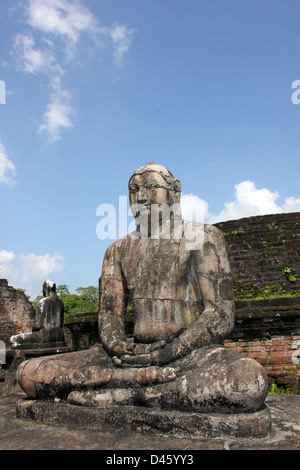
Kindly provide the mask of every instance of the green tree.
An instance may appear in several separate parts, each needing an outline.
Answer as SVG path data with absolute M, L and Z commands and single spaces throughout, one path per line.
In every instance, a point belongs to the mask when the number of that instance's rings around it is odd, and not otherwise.
M 57 285 L 56 292 L 59 297 L 62 294 L 68 294 L 68 295 L 70 294 L 69 290 L 69 286 L 67 285 L 59 285 L 58 287 Z
M 99 292 L 97 287 L 92 286 L 84 287 L 80 287 L 76 289 L 76 294 L 70 293 L 68 285 L 59 285 L 56 289 L 57 294 L 62 301 L 64 305 L 64 314 L 65 318 L 78 313 L 87 313 L 99 310 Z M 36 297 L 36 299 L 32 303 L 36 310 L 38 302 L 43 296 L 41 295 Z
M 68 287 L 70 286 L 62 285 L 64 286 L 59 286 L 60 298 L 63 301 L 65 310 L 65 317 L 79 313 L 87 313 L 99 310 L 99 301 L 98 288 L 93 286 L 85 287 L 80 287 L 76 289 L 77 294 L 70 294 Z
M 88 309 L 92 309 L 88 311 L 93 311 L 98 309 L 99 307 L 99 292 L 98 288 L 93 286 L 85 287 L 85 288 L 81 287 L 77 288 L 76 291 L 79 295 L 81 298 L 81 300 Z

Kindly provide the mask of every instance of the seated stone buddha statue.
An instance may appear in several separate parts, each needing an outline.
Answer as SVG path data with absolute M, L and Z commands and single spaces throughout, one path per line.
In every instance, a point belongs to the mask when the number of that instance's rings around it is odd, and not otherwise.
M 17 335 L 13 335 L 10 339 L 12 345 L 12 349 L 44 349 L 64 347 L 66 346 L 63 329 L 64 317 L 64 305 L 63 303 L 56 293 L 56 285 L 54 281 L 46 280 L 43 284 L 43 297 L 38 301 L 32 332 L 28 333 L 22 333 Z
M 112 243 L 107 249 L 99 282 L 100 296 L 99 326 L 100 346 L 92 349 L 43 358 L 32 359 L 21 364 L 18 371 L 19 384 L 31 398 L 52 399 L 56 397 L 67 398 L 70 403 L 107 407 L 124 405 L 154 407 L 169 410 L 224 413 L 255 412 L 263 406 L 267 391 L 268 381 L 266 373 L 261 365 L 255 360 L 224 348 L 223 341 L 232 331 L 234 324 L 234 310 L 232 278 L 223 235 L 216 227 L 182 220 L 180 208 L 181 183 L 164 167 L 154 162 L 135 170 L 129 181 L 130 204 L 136 220 L 136 231 Z M 133 333 L 130 337 L 125 333 L 124 317 L 128 303 L 133 305 L 135 319 Z

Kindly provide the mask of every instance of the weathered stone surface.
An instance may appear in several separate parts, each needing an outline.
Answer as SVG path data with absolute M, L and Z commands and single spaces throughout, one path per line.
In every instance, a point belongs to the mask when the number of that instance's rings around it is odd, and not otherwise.
M 56 284 L 52 281 L 46 280 L 43 285 L 43 293 L 44 297 L 38 302 L 35 321 L 34 330 L 48 329 L 59 328 L 63 328 L 64 320 L 64 309 L 63 302 L 59 298 L 56 293 Z
M 15 351 L 13 354 L 12 362 L 10 365 L 9 369 L 7 369 L 4 378 L 4 382 L 2 388 L 0 388 L 0 396 L 4 397 L 12 393 L 17 386 L 17 382 L 16 373 L 19 366 L 24 360 L 25 358 L 24 353 L 21 351 Z
M 64 320 L 64 327 L 65 333 L 68 332 L 70 338 L 69 343 L 74 351 L 88 349 L 96 343 L 100 343 L 99 333 L 98 326 L 98 312 L 91 312 L 85 313 L 75 314 Z
M 172 453 L 187 455 L 194 453 L 194 465 L 203 465 L 203 454 L 196 450 L 300 450 L 299 432 L 300 410 L 300 396 L 270 396 L 266 397 L 266 403 L 271 413 L 272 421 L 271 433 L 264 437 L 254 438 L 229 437 L 229 436 L 210 438 L 179 437 L 161 432 L 141 432 L 137 426 L 136 431 L 102 423 L 97 428 L 93 428 L 93 415 L 89 420 L 85 414 L 91 408 L 75 407 L 81 409 L 81 413 L 72 420 L 72 414 L 65 414 L 66 421 L 51 422 L 51 417 L 45 412 L 39 416 L 23 416 L 27 419 L 16 419 L 16 402 L 24 399 L 24 393 L 15 391 L 14 395 L 9 395 L 4 399 L 0 399 L 0 450 L 101 450 L 99 463 L 105 464 L 107 456 L 113 453 L 117 456 L 124 450 L 129 455 L 141 456 L 141 451 L 148 450 L 153 454 Z M 232 462 L 232 455 L 228 454 L 228 463 Z M 97 408 L 91 411 L 98 412 Z
M 0 340 L 4 342 L 6 346 L 6 349 L 10 349 L 10 337 L 13 335 L 19 334 L 23 332 L 28 332 L 32 331 L 35 316 L 35 312 L 33 306 L 24 293 L 8 285 L 8 281 L 5 279 L 0 279 Z
M 161 416 L 167 416 L 169 411 L 179 413 L 176 419 L 183 423 L 187 413 L 196 412 L 198 423 L 193 428 L 199 427 L 204 413 L 214 413 L 211 423 L 220 423 L 220 433 L 223 427 L 216 414 L 239 415 L 247 413 L 247 420 L 243 422 L 250 433 L 255 429 L 250 423 L 259 422 L 257 413 L 263 409 L 268 383 L 265 371 L 258 362 L 227 349 L 221 344 L 234 327 L 234 307 L 231 275 L 224 238 L 216 227 L 183 221 L 178 206 L 180 198 L 180 184 L 166 168 L 152 162 L 134 172 L 129 182 L 130 204 L 136 220 L 137 230 L 111 245 L 105 255 L 100 282 L 99 333 L 102 345 L 91 351 L 84 351 L 48 358 L 33 359 L 20 365 L 18 375 L 20 385 L 31 398 L 68 398 L 73 403 L 88 403 L 87 396 L 109 415 L 116 406 L 142 408 L 152 408 L 161 410 Z M 124 326 L 124 316 L 128 303 L 133 303 L 135 322 L 132 339 L 127 336 Z M 155 215 L 157 224 L 152 223 Z M 162 212 L 159 205 L 164 205 Z M 228 416 L 226 427 L 230 421 Z
M 43 285 L 43 292 L 44 298 L 39 301 L 38 303 L 33 327 L 31 332 L 22 333 L 18 335 L 13 335 L 10 339 L 12 349 L 40 349 L 66 347 L 63 329 L 63 323 L 64 307 L 63 303 L 56 294 L 56 286 L 54 282 L 49 280 L 46 280 Z
M 19 335 L 11 337 L 12 344 L 12 348 L 17 349 L 37 349 L 41 348 L 46 349 L 46 348 L 65 347 L 66 345 L 64 338 L 64 333 L 62 328 L 59 325 L 58 327 L 48 328 L 49 329 L 44 328 L 38 331 L 34 331 L 29 333 L 23 333 Z
M 21 419 L 27 419 L 52 424 L 66 424 L 76 423 L 78 427 L 101 430 L 106 425 L 111 425 L 117 429 L 130 430 L 175 436 L 181 438 L 185 437 L 200 438 L 218 438 L 222 437 L 233 438 L 259 438 L 268 436 L 271 429 L 271 421 L 270 412 L 267 407 L 254 413 L 229 414 L 180 412 L 176 411 L 163 411 L 159 409 L 150 410 L 142 407 L 121 407 L 95 408 L 91 407 L 91 401 L 86 402 L 84 407 L 76 406 L 62 402 L 58 403 L 29 400 L 18 401 L 16 409 L 17 417 Z

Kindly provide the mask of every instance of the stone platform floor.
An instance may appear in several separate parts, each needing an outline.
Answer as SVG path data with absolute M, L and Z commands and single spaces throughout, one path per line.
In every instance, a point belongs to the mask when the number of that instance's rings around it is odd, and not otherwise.
M 158 435 L 139 434 L 135 432 L 118 430 L 107 427 L 100 431 L 78 428 L 76 424 L 65 426 L 57 426 L 22 420 L 16 418 L 16 403 L 25 396 L 21 390 L 17 389 L 11 395 L 0 399 L 0 450 L 93 450 L 116 451 L 131 451 L 153 450 L 162 451 L 183 451 L 186 455 L 189 451 L 206 450 L 300 450 L 300 395 L 281 396 L 269 395 L 266 402 L 272 417 L 272 431 L 268 437 L 257 439 L 243 439 L 225 438 L 203 439 L 180 438 Z

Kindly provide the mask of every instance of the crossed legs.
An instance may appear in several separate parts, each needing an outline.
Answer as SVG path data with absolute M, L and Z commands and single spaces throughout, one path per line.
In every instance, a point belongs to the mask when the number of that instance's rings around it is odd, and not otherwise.
M 267 392 L 268 382 L 267 375 L 262 366 L 254 360 L 228 350 L 222 346 L 211 345 L 194 351 L 189 355 L 170 364 L 166 367 L 132 368 L 117 368 L 102 348 L 30 360 L 22 363 L 18 371 L 18 379 L 21 387 L 31 398 L 54 398 L 55 396 L 67 398 L 69 402 L 84 405 L 92 405 L 102 407 L 124 405 L 154 407 L 187 411 L 218 412 L 252 412 L 262 408 Z

